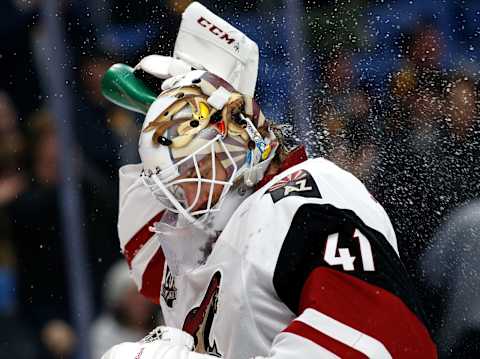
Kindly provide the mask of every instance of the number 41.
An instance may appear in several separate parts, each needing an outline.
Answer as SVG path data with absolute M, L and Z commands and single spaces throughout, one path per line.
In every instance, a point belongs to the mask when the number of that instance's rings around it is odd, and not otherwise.
M 337 251 L 339 233 L 329 235 L 327 239 L 326 247 L 324 256 L 324 260 L 331 265 L 342 265 L 344 271 L 354 271 L 354 266 L 355 256 L 351 256 L 349 248 L 338 248 L 338 256 Z M 359 239 L 360 250 L 360 254 L 362 261 L 363 269 L 366 271 L 375 271 L 371 246 L 367 238 L 356 228 L 353 237 Z

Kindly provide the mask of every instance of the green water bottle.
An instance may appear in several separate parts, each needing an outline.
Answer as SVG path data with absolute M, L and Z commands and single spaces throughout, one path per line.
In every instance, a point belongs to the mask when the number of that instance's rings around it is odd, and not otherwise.
M 110 101 L 123 108 L 140 113 L 146 114 L 150 106 L 155 100 L 157 96 L 139 79 L 134 74 L 134 69 L 127 65 L 118 63 L 111 66 L 106 72 L 101 81 L 102 94 Z

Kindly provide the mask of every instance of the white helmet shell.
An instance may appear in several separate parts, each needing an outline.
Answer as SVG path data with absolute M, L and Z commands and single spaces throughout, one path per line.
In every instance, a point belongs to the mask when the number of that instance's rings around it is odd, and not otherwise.
M 191 222 L 196 222 L 203 215 L 218 210 L 225 195 L 239 177 L 243 175 L 250 185 L 254 185 L 263 175 L 267 162 L 273 158 L 277 143 L 272 131 L 268 132 L 266 137 L 260 135 L 257 126 L 269 129 L 265 118 L 256 104 L 252 99 L 236 92 L 230 85 L 220 78 L 208 72 L 196 70 L 167 80 L 164 91 L 151 106 L 145 118 L 139 142 L 139 152 L 144 168 L 143 176 L 145 183 L 157 197 L 170 211 L 181 214 Z M 187 205 L 182 186 L 186 183 L 197 183 L 197 192 L 194 202 Z M 214 173 L 210 179 L 202 177 L 199 164 L 208 157 Z M 210 190 L 207 203 L 198 209 L 201 187 L 207 185 Z M 214 199 L 213 192 L 216 186 L 223 188 L 219 199 Z M 219 165 L 225 170 L 226 178 L 218 177 L 220 170 Z

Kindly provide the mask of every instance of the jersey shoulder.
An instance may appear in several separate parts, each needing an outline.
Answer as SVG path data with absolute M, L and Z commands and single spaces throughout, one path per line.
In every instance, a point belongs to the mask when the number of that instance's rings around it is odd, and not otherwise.
M 394 250 L 398 253 L 397 242 L 392 225 L 388 216 L 383 208 L 370 193 L 359 179 L 352 174 L 324 158 L 316 158 L 305 161 L 282 172 L 260 190 L 263 195 L 260 199 L 264 207 L 269 199 L 273 204 L 272 209 L 277 217 L 285 218 L 289 223 L 299 207 L 306 204 L 316 204 L 329 205 L 339 209 L 353 212 L 367 225 L 382 233 Z
M 277 175 L 260 190 L 269 195 L 274 203 L 279 203 L 286 206 L 290 203 L 281 200 L 292 197 L 300 197 L 321 200 L 326 203 L 330 203 L 342 207 L 352 207 L 358 202 L 378 208 L 378 204 L 365 187 L 354 175 L 338 166 L 329 160 L 322 158 L 316 158 L 307 160 L 284 171 Z M 304 200 L 304 202 L 309 202 L 309 200 Z
M 233 218 L 237 232 L 242 233 L 239 245 L 244 249 L 243 256 L 252 266 L 266 275 L 279 299 L 288 306 L 292 313 L 299 314 L 300 303 L 305 286 L 312 274 L 319 271 L 337 273 L 339 277 L 356 279 L 387 291 L 404 302 L 413 312 L 422 317 L 421 310 L 406 271 L 398 255 L 395 235 L 390 221 L 383 208 L 370 194 L 363 184 L 351 174 L 325 159 L 312 159 L 290 168 L 277 176 L 249 198 L 239 210 L 241 217 Z
M 382 233 L 388 238 L 387 242 L 396 250 L 396 240 L 389 220 L 383 209 L 368 192 L 361 182 L 348 172 L 343 170 L 331 162 L 322 158 L 305 161 L 286 170 L 276 176 L 269 182 L 249 197 L 238 209 L 224 231 L 232 233 L 241 233 L 240 236 L 229 235 L 232 239 L 233 244 L 249 261 L 262 268 L 265 272 L 273 274 L 280 251 L 287 236 L 303 217 L 297 214 L 300 208 L 307 205 L 322 206 L 327 206 L 338 209 L 337 215 L 344 212 L 352 212 L 369 226 Z M 309 222 L 304 222 L 303 226 L 309 226 Z

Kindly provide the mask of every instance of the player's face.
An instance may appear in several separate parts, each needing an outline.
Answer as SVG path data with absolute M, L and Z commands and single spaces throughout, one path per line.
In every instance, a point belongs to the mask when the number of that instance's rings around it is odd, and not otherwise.
M 212 162 L 212 158 L 208 156 L 199 162 L 199 170 L 202 178 L 207 179 L 221 181 L 225 181 L 229 178 L 226 171 L 219 159 L 215 159 L 215 176 L 213 175 Z M 211 187 L 211 183 L 202 183 L 200 187 L 200 192 L 199 197 L 195 205 L 191 211 L 193 212 L 198 210 L 202 210 L 207 208 Z M 182 183 L 178 185 L 183 189 L 185 199 L 187 203 L 187 207 L 191 206 L 194 202 L 197 195 L 198 185 L 194 182 L 187 183 Z M 213 186 L 212 201 L 211 207 L 216 204 L 220 197 L 224 186 L 220 184 L 216 184 Z M 196 177 L 194 168 L 179 176 L 179 179 Z

